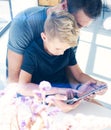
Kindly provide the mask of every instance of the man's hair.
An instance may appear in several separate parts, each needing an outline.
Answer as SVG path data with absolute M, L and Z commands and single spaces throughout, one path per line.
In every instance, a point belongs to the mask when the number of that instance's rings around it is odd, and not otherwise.
M 67 0 L 67 5 L 68 11 L 72 14 L 77 12 L 82 9 L 88 17 L 92 18 L 93 19 L 97 18 L 101 13 L 102 7 L 102 1 L 100 0 Z M 62 2 L 65 0 L 60 1 Z
M 74 18 L 74 16 L 73 16 L 69 13 L 66 11 L 63 11 L 59 12 L 52 12 L 47 18 L 45 22 L 44 29 L 45 32 L 47 36 L 50 40 L 54 40 L 52 39 L 57 38 L 62 42 L 68 43 L 71 47 L 72 47 L 76 45 L 79 33 L 79 31 L 78 27 Z

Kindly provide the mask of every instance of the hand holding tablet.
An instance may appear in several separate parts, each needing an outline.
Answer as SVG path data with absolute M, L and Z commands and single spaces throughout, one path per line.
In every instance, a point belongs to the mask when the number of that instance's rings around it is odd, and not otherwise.
M 78 95 L 73 98 L 65 101 L 67 104 L 73 104 L 73 103 L 82 99 L 84 99 L 89 96 L 96 93 L 97 92 L 107 88 L 107 86 L 105 85 L 98 86 L 95 84 L 91 84 L 86 88 L 88 89 L 84 92 L 79 93 L 81 94 L 76 94 Z M 82 86 L 83 85 L 79 86 L 82 87 Z

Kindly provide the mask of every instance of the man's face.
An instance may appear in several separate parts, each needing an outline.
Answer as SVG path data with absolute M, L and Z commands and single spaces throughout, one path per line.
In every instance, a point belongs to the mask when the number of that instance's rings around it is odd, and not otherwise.
M 73 14 L 76 20 L 77 24 L 79 28 L 86 27 L 90 24 L 92 24 L 90 23 L 94 20 L 93 19 L 89 17 L 85 14 L 83 10 L 79 10 L 77 13 Z

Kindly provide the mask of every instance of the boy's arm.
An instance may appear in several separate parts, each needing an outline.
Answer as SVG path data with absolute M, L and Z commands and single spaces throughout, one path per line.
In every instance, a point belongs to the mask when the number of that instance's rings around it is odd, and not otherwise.
M 80 102 L 81 101 L 79 101 L 75 103 L 70 105 L 71 104 L 67 104 L 63 101 L 66 100 L 67 100 L 67 95 L 66 97 L 68 89 L 66 88 L 60 88 L 52 87 L 49 91 L 48 90 L 46 94 L 48 95 L 55 94 L 56 94 L 53 99 L 52 101 L 54 102 L 52 104 L 60 108 L 63 112 L 67 112 L 72 110 L 76 108 L 78 105 L 79 107 Z M 39 90 L 39 85 L 32 83 L 30 83 L 32 76 L 32 75 L 22 70 L 21 69 L 19 80 L 19 86 L 18 93 L 25 96 L 35 96 L 34 91 Z M 59 96 L 56 96 L 57 95 Z
M 18 93 L 22 94 L 20 95 L 29 96 L 34 96 L 34 95 L 33 91 L 36 90 L 40 89 L 38 88 L 40 87 L 36 84 L 32 83 L 31 82 L 32 75 L 29 73 L 23 70 L 21 70 L 20 73 L 19 78 L 19 82 L 18 80 L 19 86 Z
M 33 92 L 37 90 L 39 90 L 39 88 L 38 84 L 31 83 L 31 81 L 32 75 L 29 73 L 23 70 L 20 71 L 19 82 L 19 93 L 26 96 L 32 96 L 35 94 Z M 66 92 L 70 90 L 66 88 L 58 88 L 55 86 L 53 86 L 48 92 L 47 90 L 47 95 L 54 94 L 60 94 L 64 95 L 62 94 L 66 95 L 68 93 Z
M 29 73 L 23 70 L 20 71 L 19 82 L 19 93 L 26 96 L 34 96 L 34 91 L 39 90 L 39 85 L 38 84 L 32 83 L 31 82 L 32 75 Z M 69 88 L 59 88 L 55 86 L 52 86 L 50 90 L 48 92 L 47 90 L 47 95 L 57 95 L 55 94 L 59 95 L 57 94 L 67 95 L 68 92 L 71 91 L 75 92 L 76 91 Z

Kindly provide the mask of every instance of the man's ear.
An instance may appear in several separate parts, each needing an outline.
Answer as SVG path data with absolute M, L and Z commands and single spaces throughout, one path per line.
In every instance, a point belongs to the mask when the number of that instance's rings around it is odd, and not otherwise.
M 61 3 L 62 5 L 63 10 L 67 11 L 68 10 L 67 5 L 67 0 L 65 0 Z
M 47 37 L 45 33 L 43 32 L 42 31 L 41 36 L 42 40 L 45 41 L 46 41 Z

